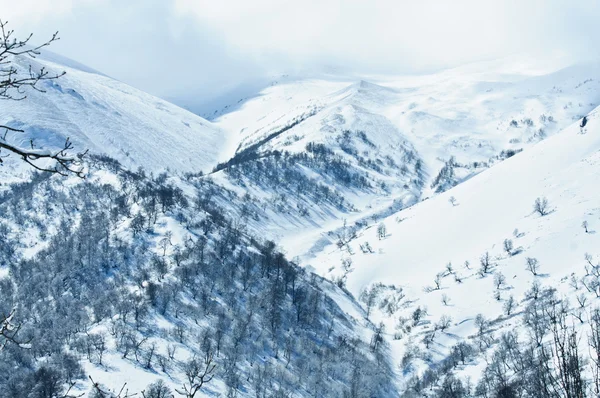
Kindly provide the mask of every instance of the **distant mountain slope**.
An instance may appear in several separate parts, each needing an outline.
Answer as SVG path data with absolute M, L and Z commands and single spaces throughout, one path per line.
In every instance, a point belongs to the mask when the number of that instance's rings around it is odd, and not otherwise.
M 302 150 L 305 137 L 327 141 L 327 135 L 332 135 L 332 128 L 362 130 L 377 145 L 386 144 L 390 137 L 382 132 L 380 120 L 384 120 L 396 137 L 410 143 L 423 161 L 424 170 L 428 172 L 428 185 L 433 182 L 450 157 L 454 157 L 458 165 L 455 169 L 456 182 L 476 173 L 502 155 L 502 151 L 516 151 L 525 148 L 562 129 L 589 112 L 600 103 L 600 69 L 597 64 L 577 65 L 554 71 L 518 72 L 518 62 L 511 59 L 475 64 L 426 76 L 372 77 L 369 81 L 353 78 L 285 79 L 266 88 L 257 95 L 236 105 L 234 110 L 214 119 L 215 124 L 229 131 L 235 138 L 229 148 L 230 157 L 248 145 L 252 145 L 307 115 L 314 115 L 310 120 L 287 130 L 275 140 L 268 140 L 268 149 L 296 151 Z M 359 115 L 347 117 L 343 108 L 352 107 Z M 370 157 L 373 161 L 379 155 L 371 153 Z
M 211 176 L 220 184 L 265 200 L 263 208 L 271 207 L 278 216 L 270 215 L 257 228 L 280 242 L 291 256 L 318 251 L 328 241 L 337 239 L 344 223 L 350 226 L 381 217 L 417 201 L 447 190 L 501 161 L 529 148 L 579 119 L 600 103 L 600 69 L 595 65 L 578 65 L 558 70 L 533 68 L 520 69 L 513 59 L 477 64 L 425 76 L 373 77 L 369 81 L 352 78 L 327 77 L 300 79 L 284 78 L 247 99 L 241 99 L 214 119 L 214 123 L 230 133 L 231 138 L 223 157 L 230 160 L 221 164 Z M 310 193 L 318 191 L 315 184 L 296 183 L 306 177 L 331 188 L 335 209 L 327 208 Z
M 103 153 L 119 160 L 126 166 L 134 169 L 140 166 L 153 171 L 169 168 L 174 171 L 197 171 L 210 169 L 219 160 L 220 152 L 226 140 L 226 133 L 200 117 L 141 91 L 59 56 L 51 54 L 37 59 L 18 59 L 19 66 L 26 69 L 30 63 L 35 68 L 45 67 L 54 72 L 67 71 L 66 75 L 58 79 L 44 82 L 40 87 L 45 93 L 29 90 L 24 101 L 4 101 L 0 110 L 0 122 L 26 131 L 22 135 L 8 135 L 13 142 L 28 146 L 30 137 L 34 137 L 37 148 L 61 146 L 69 136 L 79 150 L 88 149 L 93 153 Z

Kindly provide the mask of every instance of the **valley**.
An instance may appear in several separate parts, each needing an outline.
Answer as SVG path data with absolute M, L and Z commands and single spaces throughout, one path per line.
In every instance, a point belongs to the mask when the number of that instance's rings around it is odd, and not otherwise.
M 0 123 L 24 130 L 6 136 L 12 145 L 54 151 L 68 138 L 78 150 L 90 150 L 84 161 L 86 178 L 34 172 L 16 157 L 2 158 L 0 194 L 0 314 L 4 316 L 0 355 L 0 391 L 7 397 L 20 397 L 25 389 L 51 391 L 45 397 L 123 397 L 123 385 L 132 393 L 148 392 L 150 382 L 186 397 L 197 386 L 198 396 L 307 397 L 431 397 L 492 396 L 502 389 L 524 397 L 569 396 L 564 381 L 551 382 L 543 392 L 531 380 L 565 373 L 560 360 L 582 360 L 578 375 L 598 394 L 594 337 L 598 327 L 600 208 L 597 183 L 600 179 L 600 69 L 596 63 L 543 69 L 523 67 L 518 58 L 478 63 L 427 75 L 282 77 L 255 94 L 214 112 L 210 121 L 72 61 L 50 55 L 36 58 L 33 67 L 68 72 L 21 101 L 5 102 L 0 110 Z M 571 351 L 559 350 L 566 341 Z

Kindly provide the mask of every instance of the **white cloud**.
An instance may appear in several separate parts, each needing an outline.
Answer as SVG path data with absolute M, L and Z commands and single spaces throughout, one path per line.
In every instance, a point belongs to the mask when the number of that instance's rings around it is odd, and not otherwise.
M 318 70 L 330 66 L 358 73 L 388 72 L 399 73 L 436 69 L 515 53 L 544 54 L 562 52 L 574 59 L 598 57 L 600 3 L 596 0 L 580 0 L 573 2 L 556 0 L 218 0 L 0 0 L 0 18 L 11 18 L 14 26 L 25 34 L 32 30 L 41 39 L 58 29 L 62 39 L 52 49 L 108 74 L 159 95 L 170 96 L 210 97 L 230 86 L 273 72 L 297 72 L 303 70 Z
M 35 24 L 42 23 L 44 19 L 50 16 L 63 15 L 67 14 L 72 11 L 75 6 L 94 4 L 101 4 L 106 2 L 106 0 L 20 0 L 16 1 L 12 0 L 0 0 L 1 19 L 20 24 Z
M 481 0 L 391 0 L 306 0 L 302 1 L 280 0 L 225 0 L 217 2 L 206 0 L 175 0 L 176 8 L 180 15 L 193 13 L 200 23 L 220 33 L 241 52 L 257 57 L 283 54 L 295 62 L 308 63 L 320 61 L 346 63 L 357 67 L 407 70 L 425 67 L 440 67 L 517 52 L 540 50 L 571 50 L 593 33 L 598 38 L 593 18 L 600 15 L 599 2 L 592 0 L 573 2 L 542 0 L 501 0 L 497 1 Z

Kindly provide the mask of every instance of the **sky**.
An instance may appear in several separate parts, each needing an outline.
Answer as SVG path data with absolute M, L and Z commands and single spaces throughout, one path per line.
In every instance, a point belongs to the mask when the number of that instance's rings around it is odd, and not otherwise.
M 316 75 L 324 72 L 348 75 L 426 73 L 467 63 L 519 54 L 537 57 L 559 54 L 575 61 L 592 59 L 600 57 L 599 0 L 282 0 L 0 0 L 0 18 L 7 20 L 19 37 L 34 32 L 33 42 L 39 42 L 58 30 L 62 40 L 52 45 L 51 50 L 141 89 L 201 112 L 210 102 L 237 90 L 252 90 L 279 75 Z

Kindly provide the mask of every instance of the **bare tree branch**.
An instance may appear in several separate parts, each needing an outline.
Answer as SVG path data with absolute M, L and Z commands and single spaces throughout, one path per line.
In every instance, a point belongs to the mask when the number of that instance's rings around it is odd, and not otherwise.
M 14 308 L 8 315 L 4 314 L 0 316 L 0 351 L 2 351 L 9 343 L 14 344 L 22 348 L 27 348 L 25 342 L 18 341 L 17 336 L 22 326 L 20 323 L 16 324 L 13 320 L 15 313 Z
M 128 389 L 126 389 L 127 384 L 125 382 L 118 393 L 102 389 L 99 383 L 95 382 L 91 376 L 88 376 L 92 384 L 93 388 L 100 397 L 105 398 L 128 398 L 133 397 L 139 395 L 136 393 L 129 393 Z
M 178 394 L 186 397 L 187 398 L 194 398 L 198 392 L 202 387 L 213 379 L 216 366 L 214 362 L 214 353 L 211 351 L 207 351 L 202 362 L 196 358 L 194 358 L 185 365 L 184 371 L 188 380 L 188 384 L 183 384 L 182 389 L 174 389 Z
M 65 72 L 53 74 L 44 68 L 36 70 L 30 65 L 26 71 L 19 70 L 15 64 L 15 59 L 19 57 L 29 57 L 34 58 L 40 54 L 40 50 L 58 40 L 58 32 L 54 33 L 49 40 L 38 46 L 29 45 L 32 34 L 23 40 L 15 39 L 13 30 L 7 29 L 7 22 L 0 20 L 0 100 L 7 100 L 20 101 L 26 99 L 26 89 L 33 89 L 40 92 L 46 92 L 37 84 L 42 81 L 56 79 L 63 76 Z M 22 160 L 34 168 L 40 171 L 55 173 L 65 176 L 72 174 L 85 178 L 82 160 L 87 153 L 86 151 L 72 155 L 73 147 L 72 143 L 68 137 L 62 148 L 54 151 L 35 149 L 34 140 L 30 138 L 30 148 L 23 148 L 9 142 L 7 138 L 8 133 L 23 133 L 23 130 L 8 126 L 0 125 L 0 130 L 4 128 L 4 134 L 0 136 L 0 166 L 9 154 L 3 155 L 2 150 L 16 155 Z

